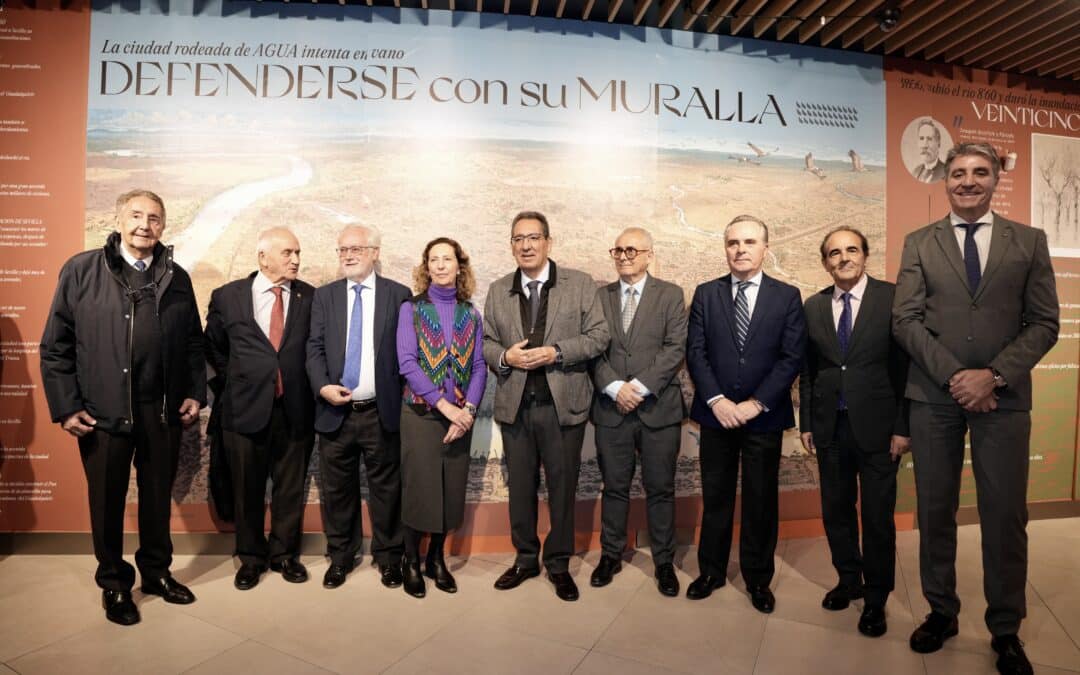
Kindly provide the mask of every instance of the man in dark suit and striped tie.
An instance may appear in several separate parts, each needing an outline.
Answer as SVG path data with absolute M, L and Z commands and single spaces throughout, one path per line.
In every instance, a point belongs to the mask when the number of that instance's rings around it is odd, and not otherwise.
M 762 613 L 772 613 L 776 602 L 769 588 L 774 572 L 774 554 L 778 532 L 778 477 L 783 431 L 795 425 L 790 389 L 801 365 L 806 339 L 806 327 L 800 294 L 796 288 L 765 275 L 761 270 L 768 247 L 768 227 L 756 217 L 743 215 L 732 220 L 725 229 L 724 243 L 730 274 L 696 287 L 689 318 L 686 363 L 696 389 L 690 417 L 701 425 L 700 453 L 703 511 L 698 556 L 700 576 L 686 589 L 689 599 L 703 599 L 725 584 L 733 527 L 737 476 L 742 463 L 740 566 L 753 606 Z

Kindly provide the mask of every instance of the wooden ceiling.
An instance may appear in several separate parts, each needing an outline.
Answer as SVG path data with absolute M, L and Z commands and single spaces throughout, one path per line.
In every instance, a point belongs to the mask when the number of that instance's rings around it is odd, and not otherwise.
M 686 30 L 864 52 L 1076 82 L 1080 81 L 1080 0 L 337 0 L 342 4 L 393 5 L 397 6 L 538 16 Z M 882 30 L 882 12 L 899 9 L 899 19 L 889 31 Z

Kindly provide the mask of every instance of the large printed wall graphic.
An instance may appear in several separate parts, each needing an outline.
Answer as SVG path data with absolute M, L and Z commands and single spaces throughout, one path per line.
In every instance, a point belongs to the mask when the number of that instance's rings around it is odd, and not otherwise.
M 725 273 L 722 228 L 735 214 L 756 214 L 771 228 L 766 272 L 799 287 L 806 297 L 829 282 L 816 253 L 823 233 L 840 224 L 857 225 L 871 238 L 870 274 L 892 279 L 903 234 L 946 213 L 944 190 L 928 158 L 955 140 L 989 137 L 1011 158 L 1007 216 L 1053 229 L 1054 252 L 1067 257 L 1080 252 L 1074 168 L 1080 154 L 1080 120 L 1058 109 L 1063 125 L 1006 133 L 965 107 L 961 97 L 934 99 L 898 78 L 931 76 L 884 69 L 879 57 L 690 33 L 504 16 L 320 5 L 190 4 L 108 3 L 86 11 L 7 10 L 0 24 L 4 154 L 0 158 L 0 249 L 4 256 L 0 309 L 4 364 L 0 406 L 0 530 L 86 530 L 85 487 L 74 442 L 51 423 L 39 385 L 37 343 L 59 266 L 74 251 L 100 246 L 112 228 L 115 196 L 132 187 L 147 187 L 164 196 L 169 213 L 164 238 L 191 275 L 203 315 L 212 289 L 255 270 L 254 238 L 264 226 L 288 225 L 302 241 L 301 278 L 318 286 L 337 277 L 336 236 L 345 223 L 362 223 L 382 230 L 381 273 L 407 283 L 428 239 L 445 234 L 462 241 L 478 274 L 477 304 L 482 306 L 489 283 L 511 270 L 509 222 L 519 209 L 541 210 L 552 221 L 553 260 L 589 272 L 599 284 L 616 278 L 607 250 L 624 226 L 644 225 L 656 236 L 654 274 L 682 285 L 688 300 L 697 284 Z M 1032 498 L 1071 498 L 1075 460 L 1077 328 L 1067 323 L 1040 385 L 1032 477 Z M 479 537 L 507 534 L 506 489 L 499 436 L 486 398 L 474 439 L 467 533 Z M 207 448 L 202 431 L 187 433 L 176 489 L 175 530 L 214 529 L 207 501 Z M 818 518 L 816 460 L 801 450 L 794 429 L 786 438 L 781 469 L 781 516 L 791 521 Z M 678 470 L 679 524 L 694 526 L 700 497 L 697 427 L 686 424 Z M 592 519 L 601 479 L 588 433 L 579 489 L 580 513 Z M 1071 258 L 1056 258 L 1063 303 L 1076 292 Z M 319 530 L 317 461 L 312 461 L 307 529 Z M 49 51 L 60 34 L 72 37 L 63 55 Z M 939 147 L 927 147 L 935 129 L 943 136 Z

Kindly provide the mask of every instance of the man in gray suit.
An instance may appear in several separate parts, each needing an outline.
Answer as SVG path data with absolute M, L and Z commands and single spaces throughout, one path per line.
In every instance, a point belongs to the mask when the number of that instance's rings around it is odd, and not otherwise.
M 1058 339 L 1059 307 L 1045 232 L 994 215 L 990 208 L 1000 169 L 997 154 L 988 143 L 960 143 L 948 152 L 946 182 L 951 214 L 906 236 L 893 309 L 893 332 L 912 359 L 905 394 L 911 401 L 911 429 L 918 507 L 921 583 L 932 612 L 910 638 L 911 649 L 924 654 L 940 649 L 944 640 L 957 634 L 960 602 L 955 590 L 956 520 L 966 432 L 970 432 L 972 461 L 981 529 L 986 619 L 1000 672 L 1027 673 L 1033 672 L 1017 635 L 1024 614 L 1027 561 L 1026 509 L 1032 396 L 1031 371 Z
M 490 285 L 484 311 L 483 355 L 497 377 L 493 419 L 500 424 L 508 473 L 511 534 L 517 553 L 516 561 L 495 583 L 495 589 L 508 590 L 539 574 L 540 543 L 536 533 L 540 465 L 544 468 L 547 484 L 551 528 L 543 547 L 543 563 L 560 599 L 571 601 L 578 599 L 578 590 L 567 568 L 574 545 L 574 509 L 581 450 L 593 389 L 588 366 L 608 346 L 609 334 L 593 280 L 583 272 L 559 267 L 547 257 L 551 247 L 549 226 L 544 214 L 527 210 L 516 215 L 511 225 L 511 248 L 519 268 Z
M 677 596 L 680 588 L 674 568 L 674 482 L 685 409 L 677 374 L 684 357 L 688 322 L 682 288 L 647 274 L 654 254 L 652 234 L 639 227 L 624 229 L 610 251 L 620 280 L 598 289 L 597 298 L 602 307 L 612 339 L 607 350 L 596 362 L 592 379 L 598 391 L 591 406 L 598 459 L 604 483 L 602 502 L 601 559 L 590 580 L 592 587 L 606 586 L 621 569 L 621 558 L 626 546 L 630 485 L 635 470 L 636 452 L 641 451 L 642 481 L 647 497 L 647 520 L 656 581 L 662 595 Z
M 870 244 L 857 228 L 841 226 L 827 233 L 820 246 L 821 262 L 835 283 L 807 299 L 805 307 L 809 339 L 800 379 L 800 429 L 803 448 L 817 454 L 824 525 L 839 583 L 823 597 L 822 607 L 834 611 L 846 609 L 852 599 L 866 598 L 857 628 L 862 634 L 876 638 L 888 631 L 884 605 L 894 586 L 896 552 L 894 520 L 897 462 L 909 446 L 907 405 L 904 399 L 908 358 L 891 335 L 891 314 L 895 285 L 872 278 L 865 272 Z M 859 510 L 862 524 L 862 546 L 860 550 Z

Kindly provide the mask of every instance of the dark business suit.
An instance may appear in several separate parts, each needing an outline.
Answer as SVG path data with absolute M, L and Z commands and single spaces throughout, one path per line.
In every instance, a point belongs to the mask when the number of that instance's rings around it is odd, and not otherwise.
M 256 321 L 252 289 L 257 272 L 216 289 L 211 296 L 205 332 L 207 359 L 216 372 L 220 394 L 215 400 L 234 489 L 237 554 L 243 564 L 265 567 L 268 562 L 279 563 L 299 555 L 304 507 L 304 484 L 314 440 L 314 404 L 305 368 L 306 349 L 314 287 L 297 279 L 290 283 L 289 300 L 280 347 L 277 351 Z M 271 523 L 269 543 L 264 534 L 266 480 L 272 478 Z M 284 394 L 275 398 L 275 387 L 280 369 Z
M 595 442 L 603 481 L 601 546 L 605 556 L 619 559 L 626 547 L 630 488 L 636 461 L 636 450 L 641 452 L 642 479 L 647 501 L 647 520 L 654 565 L 671 563 L 674 555 L 674 481 L 685 408 L 677 375 L 685 354 L 687 319 L 682 288 L 648 275 L 628 332 L 622 328 L 623 292 L 619 281 L 600 288 L 597 297 L 603 309 L 611 337 L 609 347 L 595 362 L 593 378 L 596 389 L 591 416 L 595 429 Z M 614 381 L 630 382 L 636 378 L 651 392 L 640 405 L 628 415 L 621 413 L 604 389 Z
M 907 357 L 891 335 L 891 315 L 895 285 L 868 277 L 845 353 L 840 346 L 833 310 L 833 285 L 810 297 L 805 304 L 808 338 L 806 357 L 800 379 L 800 431 L 812 433 L 818 459 L 823 518 L 834 564 L 842 584 L 852 588 L 864 584 L 868 604 L 883 605 L 894 586 L 895 566 L 895 529 L 894 518 L 897 464 L 890 455 L 891 436 L 908 436 L 907 406 L 903 396 L 907 370 Z M 861 554 L 856 502 L 860 497 L 863 533 Z
M 893 310 L 893 328 L 897 339 L 912 358 L 905 393 L 911 401 L 911 423 L 920 537 L 920 570 L 923 592 L 933 610 L 950 618 L 957 615 L 961 605 L 955 591 L 956 522 L 965 433 L 970 431 L 972 462 L 982 537 L 984 591 L 989 606 L 984 617 L 993 636 L 1016 634 L 1026 611 L 1025 587 L 1027 566 L 1026 503 L 1030 441 L 1031 371 L 1057 340 L 1060 313 L 1045 232 L 994 215 L 989 252 L 977 289 L 969 290 L 962 251 L 948 217 L 909 234 L 905 239 Z M 996 389 L 997 409 L 987 413 L 966 412 L 950 395 L 948 381 L 959 369 L 992 368 L 1001 374 L 1008 386 Z
M 379 565 L 398 564 L 404 551 L 400 517 L 401 484 L 399 427 L 402 401 L 402 380 L 397 367 L 396 334 L 399 307 L 412 295 L 406 286 L 381 276 L 376 276 L 374 318 L 374 373 L 377 401 L 369 405 L 348 404 L 333 406 L 318 394 L 323 386 L 340 383 L 344 369 L 348 329 L 347 318 L 348 304 L 351 300 L 346 279 L 334 281 L 315 290 L 306 366 L 312 389 L 316 397 L 315 430 L 320 434 L 320 465 L 323 520 L 331 563 L 351 569 L 362 544 L 362 521 L 360 509 L 359 458 L 363 455 L 369 491 L 369 512 L 372 523 L 372 556 Z
M 696 389 L 690 417 L 701 425 L 700 461 L 703 498 L 703 512 L 698 556 L 701 575 L 725 577 L 732 536 L 736 486 L 740 460 L 742 464 L 742 487 L 740 552 L 740 569 L 748 586 L 768 586 L 774 574 L 773 556 L 778 534 L 778 475 L 783 431 L 795 425 L 790 388 L 801 367 L 806 339 L 806 329 L 801 299 L 797 289 L 763 274 L 742 351 L 737 348 L 731 274 L 697 286 L 689 315 L 686 362 Z M 753 397 L 766 408 L 741 428 L 727 430 L 720 425 L 707 402 L 720 394 L 737 404 Z

